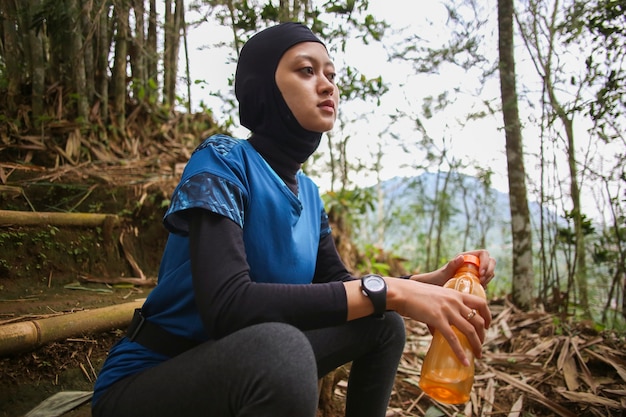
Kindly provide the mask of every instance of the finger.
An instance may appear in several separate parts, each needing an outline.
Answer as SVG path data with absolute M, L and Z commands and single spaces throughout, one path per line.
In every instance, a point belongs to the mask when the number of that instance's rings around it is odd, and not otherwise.
M 463 316 L 464 323 L 463 321 L 457 326 L 463 333 L 467 339 L 474 354 L 478 358 L 482 357 L 482 342 L 484 341 L 485 335 L 484 321 L 480 315 L 478 314 L 476 309 L 471 309 L 468 313 Z
M 461 315 L 465 314 L 464 317 L 469 326 L 458 328 L 463 330 L 472 346 L 474 351 L 478 351 L 482 352 L 482 343 L 484 342 L 486 335 L 486 330 L 491 323 L 492 317 L 486 301 L 479 297 L 469 295 L 469 296 L 463 300 L 468 310 L 463 309 Z M 476 335 L 478 339 L 472 339 L 472 333 Z M 476 314 L 472 313 L 476 310 Z
M 457 310 L 451 315 L 449 325 L 442 327 L 439 330 L 449 343 L 450 347 L 460 361 L 468 367 L 469 361 L 467 349 L 471 351 L 475 357 L 482 358 L 482 342 L 485 336 L 484 320 L 479 314 L 477 309 L 464 306 L 462 308 L 463 314 Z M 480 302 L 482 299 L 472 296 L 469 298 L 476 298 Z M 463 346 L 466 342 L 470 346 Z
M 462 255 L 466 254 L 470 254 L 478 257 L 480 263 L 479 272 L 479 276 L 482 286 L 486 285 L 494 276 L 496 260 L 491 257 L 489 251 L 482 249 L 475 250 L 464 252 L 458 255 L 454 260 L 450 261 L 450 266 L 454 266 L 459 267 L 461 264 Z M 457 258 L 459 263 L 457 265 Z
M 496 261 L 492 258 L 491 259 L 489 252 L 485 250 L 481 250 L 476 253 L 479 258 L 480 262 L 479 274 L 482 282 L 483 278 L 488 281 L 492 275 L 493 271 L 492 261 Z
M 484 326 L 485 328 L 489 328 L 491 324 L 492 320 L 492 315 L 490 310 L 487 304 L 486 303 L 479 309 L 479 313 L 481 317 L 484 321 Z
M 486 303 L 472 304 L 468 303 L 468 308 L 473 308 L 477 310 L 477 316 L 481 317 L 479 321 L 470 321 L 474 324 L 481 324 L 484 329 L 489 328 L 491 323 L 492 319 L 491 311 Z
M 456 330 L 449 326 L 445 328 L 439 330 L 444 337 L 447 341 L 450 347 L 461 363 L 465 366 L 469 366 L 470 364 L 469 359 L 466 354 L 463 346 L 457 334 L 460 330 Z
M 471 309 L 476 309 L 478 314 L 482 319 L 482 323 L 484 328 L 489 328 L 492 320 L 492 316 L 487 301 L 481 297 L 475 295 L 469 294 L 465 294 L 463 302 L 469 309 L 465 312 L 468 314 Z
M 487 333 L 485 330 L 485 321 L 480 314 L 477 314 L 468 320 L 467 320 L 469 324 L 473 327 L 473 332 L 470 333 L 470 337 L 468 337 L 468 340 L 472 346 L 474 353 L 478 358 L 482 357 L 483 344 L 485 340 Z M 474 334 L 477 338 L 472 338 Z
M 495 270 L 497 262 L 494 258 L 489 258 L 489 262 L 486 271 L 485 269 L 484 277 L 485 285 L 487 284 L 494 278 L 495 274 Z
M 462 253 L 456 256 L 456 257 L 449 261 L 445 268 L 449 271 L 450 271 L 450 276 L 451 276 L 462 266 L 464 262 Z

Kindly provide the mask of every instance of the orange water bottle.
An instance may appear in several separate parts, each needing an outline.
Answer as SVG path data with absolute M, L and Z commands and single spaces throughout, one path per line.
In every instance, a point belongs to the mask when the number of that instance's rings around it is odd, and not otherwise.
M 447 341 L 438 331 L 434 332 L 432 341 L 423 363 L 419 385 L 422 390 L 431 397 L 443 403 L 454 404 L 460 404 L 468 401 L 474 380 L 474 356 L 466 336 L 453 326 L 455 332 L 460 341 L 471 365 L 466 366 L 458 359 Z M 461 292 L 473 294 L 486 298 L 485 292 L 478 278 L 479 258 L 473 255 L 464 255 L 464 264 L 459 268 L 454 276 L 444 286 Z

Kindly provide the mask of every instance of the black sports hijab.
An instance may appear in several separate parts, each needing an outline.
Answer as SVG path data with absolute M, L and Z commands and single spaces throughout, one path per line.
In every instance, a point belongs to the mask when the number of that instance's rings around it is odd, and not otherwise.
M 287 50 L 298 43 L 307 42 L 324 43 L 312 33 L 310 29 L 300 23 L 288 22 L 265 29 L 251 37 L 241 50 L 235 76 L 235 93 L 239 103 L 240 123 L 251 131 L 250 142 L 291 188 L 294 184 L 296 173 L 300 166 L 318 147 L 322 134 L 304 129 L 298 122 L 284 100 L 275 80 L 275 75 L 280 59 Z

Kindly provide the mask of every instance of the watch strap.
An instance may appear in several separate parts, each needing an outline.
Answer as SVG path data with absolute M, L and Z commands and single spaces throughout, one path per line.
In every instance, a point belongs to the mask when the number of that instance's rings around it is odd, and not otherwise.
M 364 294 L 369 298 L 373 305 L 374 309 L 374 316 L 381 316 L 385 313 L 386 309 L 386 303 L 387 287 L 386 283 L 380 275 L 372 274 L 361 277 L 361 287 Z M 366 285 L 366 280 L 373 277 L 378 279 L 382 282 L 382 286 L 380 290 L 374 291 Z

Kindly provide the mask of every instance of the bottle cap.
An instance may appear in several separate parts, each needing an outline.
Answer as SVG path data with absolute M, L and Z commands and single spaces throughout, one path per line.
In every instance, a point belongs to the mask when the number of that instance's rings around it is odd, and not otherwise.
M 465 263 L 471 263 L 477 266 L 478 267 L 480 267 L 480 261 L 478 257 L 474 255 L 471 255 L 467 254 L 462 256 Z

